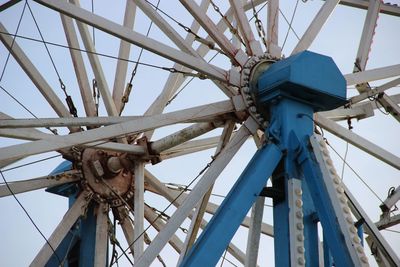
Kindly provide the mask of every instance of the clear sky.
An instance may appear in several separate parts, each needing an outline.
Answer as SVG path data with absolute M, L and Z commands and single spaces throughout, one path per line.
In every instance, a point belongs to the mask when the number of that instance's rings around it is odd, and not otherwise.
M 347 161 L 355 172 L 348 167 L 331 151 L 338 172 L 343 174 L 344 181 L 373 220 L 378 222 L 380 213 L 379 204 L 386 198 L 390 187 L 399 185 L 399 171 L 350 145 L 347 152 Z M 338 6 L 309 50 L 333 57 L 343 74 L 351 73 L 367 11 L 348 7 Z M 0 266 L 27 266 L 45 242 L 41 237 L 13 198 L 7 197 L 0 200 L 0 237 Z M 369 59 L 367 69 L 400 64 L 400 18 L 382 14 L 379 18 Z M 2 86 L 38 117 L 46 118 L 57 116 L 13 58 L 11 57 L 0 82 Z M 66 211 L 68 204 L 66 199 L 40 190 L 17 196 L 45 236 L 49 236 Z M 164 70 L 140 65 L 133 81 L 133 91 L 123 115 L 141 115 L 162 90 L 169 73 Z M 399 123 L 392 117 L 375 110 L 375 116 L 361 121 L 352 120 L 353 131 L 394 154 L 400 156 Z M 161 181 L 187 185 L 210 160 L 215 150 L 208 150 L 195 154 L 165 161 L 149 168 Z M 220 90 L 210 81 L 194 79 L 166 109 L 167 112 L 226 99 Z M 58 78 L 43 44 L 17 38 L 19 44 L 61 99 L 65 98 L 58 82 Z M 79 91 L 68 50 L 64 48 L 48 46 L 56 67 L 77 108 L 79 116 L 84 116 L 84 109 L 80 100 Z M 249 140 L 227 167 L 215 185 L 214 194 L 226 195 L 235 180 L 244 168 L 256 149 L 254 143 Z M 29 1 L 34 16 L 46 41 L 66 45 L 66 40 L 58 14 Z M 46 175 L 62 161 L 59 157 L 11 170 L 2 170 L 8 181 L 21 180 Z M 297 35 L 301 37 L 324 1 L 309 1 L 299 1 L 292 25 Z M 122 24 L 125 1 L 103 1 L 95 1 L 94 12 Z M 119 40 L 97 30 L 94 33 L 96 50 L 107 55 L 118 56 Z M 0 89 L 0 111 L 17 118 L 32 118 L 32 116 Z M 24 6 L 23 1 L 0 13 L 0 21 L 10 33 L 15 31 Z M 160 8 L 184 25 L 190 26 L 191 18 L 178 2 L 161 0 Z M 30 13 L 27 8 L 22 18 L 19 35 L 41 39 Z M 273 245 L 271 237 L 263 237 L 259 260 L 261 266 L 273 266 Z M 112 90 L 117 60 L 100 57 L 108 85 Z M 145 51 L 140 61 L 163 67 L 172 67 L 171 61 Z M 395 251 L 400 251 L 400 232 L 381 231 Z M 142 12 L 138 11 L 134 30 L 145 34 L 150 22 Z M 345 156 L 346 142 L 326 133 L 328 140 L 341 156 Z M 162 211 L 169 202 L 146 192 L 146 202 Z M 289 56 L 298 40 L 293 32 L 289 31 L 283 50 L 284 55 Z M 294 10 L 296 1 L 281 1 L 281 12 L 290 20 Z M 154 24 L 149 36 L 173 47 L 172 43 Z M 245 251 L 247 230 L 240 229 L 234 239 L 235 244 Z M 177 254 L 168 247 L 161 255 L 169 267 L 176 261 Z M 56 153 L 46 153 L 19 161 L 6 169 L 49 157 Z M 279 43 L 283 45 L 288 29 L 288 25 L 280 14 Z M 228 70 L 231 63 L 220 54 L 211 63 Z M 156 131 L 155 140 L 182 127 L 181 124 Z M 5 65 L 8 51 L 0 44 L 0 72 Z M 0 147 L 25 142 L 0 137 Z M 265 206 L 264 221 L 272 223 L 272 209 Z M 132 47 L 130 60 L 137 60 L 140 49 Z M 173 21 L 166 18 L 183 37 L 186 32 Z M 214 2 L 225 12 L 227 1 L 219 0 Z M 85 62 L 90 80 L 94 77 L 85 54 Z M 219 19 L 218 14 L 210 7 L 208 13 L 213 19 Z M 266 26 L 266 8 L 258 14 Z M 399 87 L 388 90 L 389 96 L 400 93 Z M 82 5 L 91 10 L 91 1 L 82 0 Z M 99 112 L 103 117 L 107 114 L 101 101 Z M 377 86 L 389 80 L 373 82 L 370 86 Z M 218 203 L 223 199 L 214 195 L 211 200 Z M 356 90 L 349 88 L 348 96 L 357 94 Z M 128 69 L 128 80 L 134 64 L 130 63 Z M 215 136 L 221 132 L 217 130 L 205 136 Z M 65 129 L 59 128 L 59 134 L 68 134 Z M 400 226 L 394 226 L 391 230 L 400 231 Z M 182 231 L 178 230 L 177 235 L 184 239 Z M 207 61 L 215 53 L 211 52 L 206 57 Z M 155 232 L 150 230 L 149 235 L 154 238 Z M 227 260 L 237 263 L 230 255 Z M 202 29 L 198 35 L 207 36 Z M 171 209 L 166 212 L 171 215 L 175 209 Z M 182 228 L 189 227 L 186 220 Z M 153 266 L 160 266 L 156 259 Z M 121 234 L 121 243 L 126 247 Z M 224 266 L 229 266 L 230 262 L 224 262 Z M 400 5 L 400 1 L 390 1 Z M 267 199 L 266 204 L 272 203 Z

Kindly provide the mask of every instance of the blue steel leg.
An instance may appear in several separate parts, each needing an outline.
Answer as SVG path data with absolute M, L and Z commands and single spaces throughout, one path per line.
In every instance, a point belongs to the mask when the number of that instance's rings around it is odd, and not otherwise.
M 234 235 L 243 219 L 253 204 L 275 168 L 281 159 L 282 153 L 280 149 L 275 144 L 269 144 L 256 152 L 252 159 L 239 178 L 209 223 L 183 261 L 181 266 L 199 267 L 210 266 L 215 266 Z
M 333 257 L 336 266 L 361 266 L 360 257 L 355 249 L 352 238 L 348 232 L 349 224 L 345 218 L 344 214 L 345 210 L 340 207 L 340 203 L 336 195 L 337 193 L 333 186 L 332 182 L 328 183 L 328 180 L 323 180 L 329 176 L 329 171 L 320 164 L 322 153 L 315 154 L 309 151 L 310 147 L 308 140 L 305 140 L 303 146 L 302 153 L 299 159 L 302 168 L 304 172 L 306 182 L 310 190 L 311 195 L 325 234 L 325 238 L 324 242 L 327 242 Z M 346 212 L 350 213 L 348 206 Z M 313 146 L 316 146 L 314 139 Z M 329 153 L 327 151 L 323 153 Z
M 333 265 L 333 260 L 328 244 L 326 240 L 326 236 L 324 231 L 323 253 L 324 259 L 324 267 L 332 267 Z

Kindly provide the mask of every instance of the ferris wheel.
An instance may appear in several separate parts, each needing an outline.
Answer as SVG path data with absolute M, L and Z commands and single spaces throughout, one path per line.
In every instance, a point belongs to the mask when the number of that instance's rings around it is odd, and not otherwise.
M 399 97 L 400 71 L 399 5 L 375 0 L 280 1 L 276 0 L 223 1 L 209 0 L 152 1 L 148 0 L 106 1 L 50 0 L 16 1 L 10 0 L 0 6 L 1 73 L 0 146 L 2 229 L 2 265 L 61 266 L 224 266 L 400 266 L 399 215 L 396 204 L 400 196 L 400 186 L 396 179 L 400 165 L 398 134 L 400 117 Z

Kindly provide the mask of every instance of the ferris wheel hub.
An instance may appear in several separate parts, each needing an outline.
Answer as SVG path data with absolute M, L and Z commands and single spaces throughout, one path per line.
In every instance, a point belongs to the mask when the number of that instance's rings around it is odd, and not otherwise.
M 93 193 L 94 200 L 100 203 L 107 203 L 112 207 L 119 206 L 130 200 L 134 194 L 134 176 L 129 161 L 126 159 L 124 154 L 113 152 L 107 152 L 90 148 L 87 148 L 82 153 L 82 171 L 83 175 L 82 184 L 85 190 Z

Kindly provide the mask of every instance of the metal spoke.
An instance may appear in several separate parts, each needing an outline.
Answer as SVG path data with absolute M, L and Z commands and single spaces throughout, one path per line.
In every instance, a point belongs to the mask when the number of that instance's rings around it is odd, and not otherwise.
M 0 197 L 4 197 L 13 194 L 17 194 L 31 191 L 35 190 L 54 186 L 77 181 L 81 178 L 79 172 L 74 170 L 75 171 L 68 171 L 61 174 L 45 176 L 19 181 L 8 182 L 8 186 L 6 185 L 0 185 Z M 10 188 L 12 192 L 8 189 Z
M 98 208 L 97 209 L 96 226 L 95 251 L 94 266 L 105 266 L 107 265 L 106 258 L 107 260 L 108 238 L 108 209 L 107 205 L 103 204 L 99 204 Z
M 389 152 L 383 149 L 375 144 L 356 134 L 350 131 L 336 123 L 316 114 L 314 118 L 315 122 L 320 126 L 326 130 L 339 137 L 369 154 L 397 169 L 400 169 L 400 158 Z
M 71 134 L 67 136 L 55 136 L 50 139 L 52 140 L 43 140 L 35 141 L 30 143 L 10 146 L 0 149 L 0 161 L 19 158 L 19 157 L 37 154 L 69 147 L 80 144 L 83 144 L 127 134 L 132 134 L 180 122 L 189 122 L 196 118 L 204 118 L 217 116 L 234 110 L 233 104 L 229 100 L 207 105 L 169 113 L 148 117 L 144 117 L 134 121 L 130 121 L 87 131 Z
M 395 65 L 379 68 L 366 70 L 359 72 L 344 75 L 345 78 L 348 86 L 365 83 L 369 82 L 388 78 L 395 77 L 400 75 L 400 64 L 396 65 Z
M 91 92 L 89 81 L 81 52 L 70 48 L 70 53 L 73 64 L 79 87 L 81 94 L 82 100 L 85 110 L 87 116 L 96 116 L 96 109 L 94 101 Z M 65 33 L 68 44 L 71 47 L 78 48 L 80 47 L 76 32 L 73 24 L 73 20 L 67 16 L 63 15 L 60 15 L 62 23 Z
M 212 38 L 220 47 L 231 60 L 242 66 L 246 61 L 247 57 L 243 51 L 239 49 L 239 50 L 235 48 L 231 42 L 227 39 L 223 33 L 219 31 L 217 27 L 209 17 L 205 13 L 201 12 L 200 8 L 194 1 L 190 0 L 179 0 L 185 7 L 196 19 Z
M 327 0 L 321 8 L 317 15 L 315 17 L 298 43 L 294 49 L 291 54 L 292 55 L 296 54 L 309 48 L 323 26 L 339 2 L 341 0 Z
M 71 115 L 67 109 L 58 97 L 53 90 L 33 64 L 25 54 L 16 41 L 14 44 L 10 35 L 0 34 L 0 39 L 3 43 L 9 50 L 21 67 L 30 78 L 47 101 L 57 114 L 61 117 L 70 117 Z M 1 22 L 0 25 L 0 31 L 4 32 L 8 32 Z M 69 129 L 73 131 L 79 130 L 75 127 Z M 12 42 L 13 43 L 12 50 L 11 47 Z
M 113 93 L 112 94 L 113 99 L 116 106 L 117 111 L 121 111 L 121 102 L 124 91 L 125 85 L 124 83 L 126 76 L 128 65 L 128 61 L 118 60 L 114 81 Z M 123 26 L 127 28 L 132 29 L 134 25 L 136 13 L 136 4 L 130 0 L 126 0 L 125 14 L 124 17 Z M 121 40 L 120 43 L 118 57 L 121 58 L 128 58 L 130 53 L 131 44 L 125 41 L 126 40 Z
M 165 227 L 156 237 L 150 246 L 145 251 L 137 263 L 136 263 L 138 267 L 143 266 L 148 266 L 154 260 L 173 233 L 176 231 L 179 226 L 198 202 L 229 162 L 247 138 L 250 133 L 246 127 L 243 125 L 240 131 L 229 143 L 226 148 L 221 151 L 220 155 L 216 157 L 214 161 L 202 177 L 202 178 L 196 185 L 192 191 L 170 219 Z
M 143 35 L 136 32 L 127 30 L 126 28 L 122 26 L 70 4 L 63 1 L 37 0 L 35 1 L 42 4 L 90 25 L 131 43 L 137 45 L 166 58 L 210 76 L 211 77 L 221 81 L 226 82 L 226 72 L 215 66 L 200 61 L 195 57 L 179 51 L 153 39 L 146 37 Z
M 239 28 L 242 35 L 246 44 L 246 51 L 249 56 L 255 55 L 259 55 L 263 54 L 262 48 L 260 42 L 255 40 L 254 36 L 244 10 L 243 5 L 241 0 L 230 0 Z
M 48 243 L 56 250 L 57 248 L 71 228 L 82 214 L 82 209 L 87 203 L 86 196 L 82 193 L 76 200 L 72 207 L 69 209 L 61 221 L 48 239 L 48 242 L 42 248 L 36 256 L 30 265 L 30 266 L 34 267 L 45 266 L 48 261 L 53 253 Z

